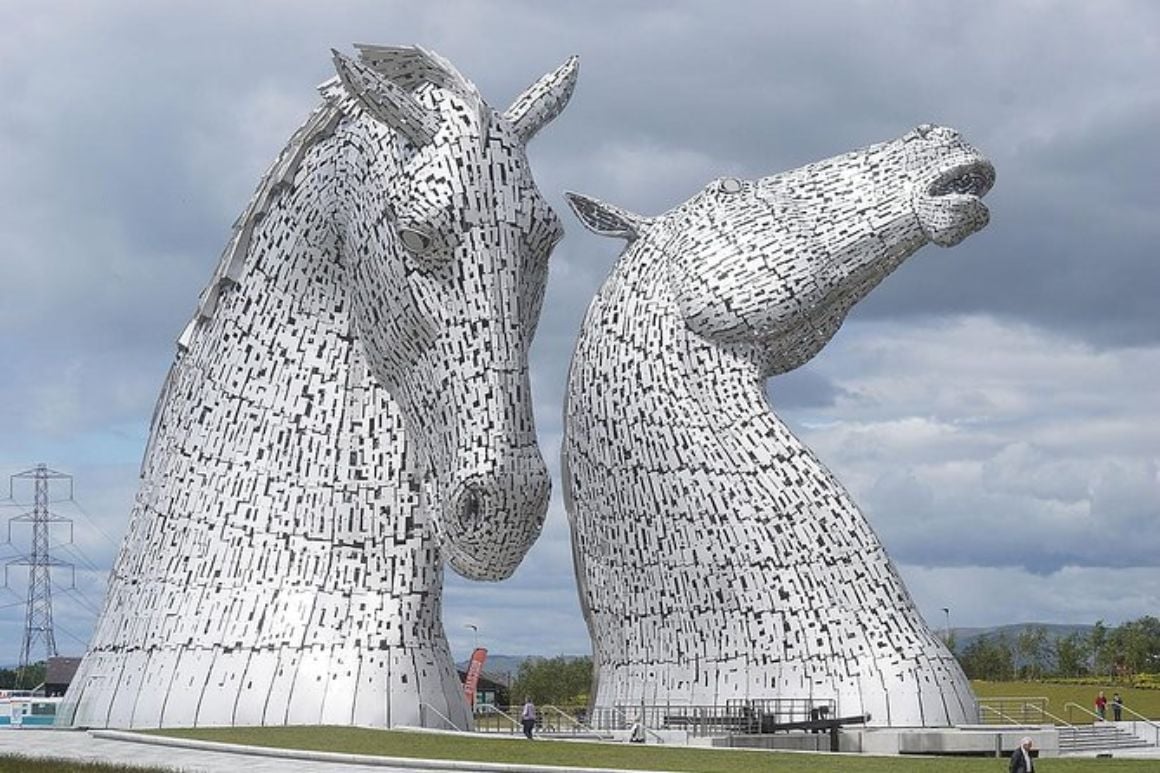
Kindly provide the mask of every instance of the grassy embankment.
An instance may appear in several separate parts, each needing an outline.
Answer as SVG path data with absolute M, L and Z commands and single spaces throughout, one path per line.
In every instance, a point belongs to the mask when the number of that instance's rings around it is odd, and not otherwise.
M 1006 769 L 1006 761 L 987 758 L 868 757 L 859 755 L 808 755 L 808 762 L 800 754 L 618 744 L 539 740 L 530 742 L 520 738 L 467 737 L 433 733 L 373 730 L 339 727 L 294 727 L 286 728 L 233 728 L 163 731 L 167 735 L 260 746 L 307 749 L 397 757 L 412 757 L 451 760 L 593 767 L 698 773 L 732 773 L 798 771 L 807 768 L 813 773 L 998 773 Z M 1156 760 L 1053 759 L 1043 761 L 1044 772 L 1079 773 L 1114 771 L 1141 773 L 1157 770 Z
M 1048 682 L 998 682 L 972 681 L 972 688 L 980 699 L 999 697 L 1044 697 L 1048 699 L 1047 711 L 1073 724 L 1089 724 L 1094 721 L 1090 714 L 1073 708 L 1068 710 L 1066 703 L 1072 702 L 1094 712 L 1094 699 L 1101 688 L 1110 702 L 1113 692 L 1119 692 L 1126 707 L 1154 720 L 1160 720 L 1160 690 L 1123 687 L 1108 685 L 1065 684 Z M 1108 719 L 1112 719 L 1112 711 L 1109 703 L 1107 714 Z M 1136 718 L 1125 712 L 1123 719 L 1130 720 Z

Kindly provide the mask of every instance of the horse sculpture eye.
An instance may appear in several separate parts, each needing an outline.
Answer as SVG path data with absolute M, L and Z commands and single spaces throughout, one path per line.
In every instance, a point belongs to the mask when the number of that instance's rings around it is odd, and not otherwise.
M 421 254 L 427 251 L 432 246 L 432 240 L 429 235 L 417 230 L 408 228 L 399 228 L 399 236 L 405 247 L 410 251 Z
M 741 181 L 735 178 L 728 177 L 720 180 L 719 185 L 720 190 L 725 193 L 732 194 L 740 192 L 743 187 Z

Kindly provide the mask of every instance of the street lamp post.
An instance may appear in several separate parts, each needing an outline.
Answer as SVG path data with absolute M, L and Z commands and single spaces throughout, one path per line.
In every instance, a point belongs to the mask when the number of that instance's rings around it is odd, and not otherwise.
M 471 629 L 473 632 L 473 651 L 478 648 L 478 626 L 474 624 L 466 624 L 465 627 Z
M 950 621 L 949 608 L 942 608 L 945 617 L 944 632 L 944 643 L 950 646 Z

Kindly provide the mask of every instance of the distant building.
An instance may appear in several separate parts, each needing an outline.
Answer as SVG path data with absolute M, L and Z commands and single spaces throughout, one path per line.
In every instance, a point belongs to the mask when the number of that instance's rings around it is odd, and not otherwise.
M 484 705 L 505 706 L 510 705 L 510 675 L 490 672 L 485 670 L 480 673 L 477 687 L 476 698 L 476 706 Z M 461 683 L 465 682 L 467 672 L 465 668 L 457 667 Z
M 47 660 L 43 689 L 45 697 L 63 696 L 72 680 L 82 659 L 78 657 L 52 657 Z

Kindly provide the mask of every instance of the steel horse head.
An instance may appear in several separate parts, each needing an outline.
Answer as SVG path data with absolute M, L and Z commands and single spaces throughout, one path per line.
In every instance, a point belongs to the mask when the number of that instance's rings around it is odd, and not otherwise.
M 474 86 L 438 55 L 421 50 L 361 46 L 358 60 L 334 53 L 343 89 L 333 88 L 351 120 L 338 130 L 347 137 L 346 173 L 337 176 L 352 188 L 339 194 L 341 257 L 351 271 L 353 323 L 364 345 L 373 373 L 400 406 L 418 469 L 424 506 L 446 559 L 461 574 L 473 579 L 501 579 L 511 574 L 542 529 L 551 483 L 536 440 L 527 357 L 544 298 L 549 253 L 563 234 L 559 220 L 534 183 L 525 152 L 525 143 L 564 108 L 574 87 L 579 64 L 574 57 L 532 85 L 502 114 L 485 105 Z

